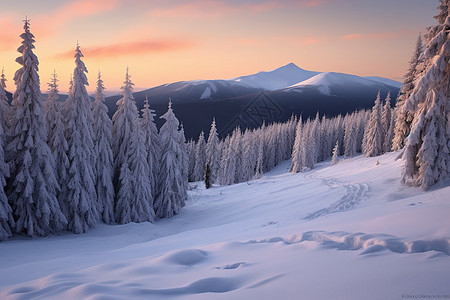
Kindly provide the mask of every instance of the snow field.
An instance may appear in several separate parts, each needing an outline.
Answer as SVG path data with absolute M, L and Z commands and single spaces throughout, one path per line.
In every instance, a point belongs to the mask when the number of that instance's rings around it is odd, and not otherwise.
M 83 235 L 66 234 L 39 239 L 17 238 L 0 243 L 0 299 L 277 299 L 401 299 L 404 294 L 450 295 L 448 280 L 450 273 L 449 245 L 450 239 L 448 186 L 425 192 L 420 189 L 402 186 L 399 181 L 402 161 L 396 161 L 397 152 L 373 158 L 357 157 L 341 161 L 331 168 L 329 161 L 306 173 L 288 174 L 289 162 L 284 162 L 259 180 L 224 187 L 216 186 L 206 191 L 201 183 L 194 183 L 197 187 L 189 191 L 189 201 L 178 217 L 147 223 L 108 226 L 99 224 L 96 228 Z

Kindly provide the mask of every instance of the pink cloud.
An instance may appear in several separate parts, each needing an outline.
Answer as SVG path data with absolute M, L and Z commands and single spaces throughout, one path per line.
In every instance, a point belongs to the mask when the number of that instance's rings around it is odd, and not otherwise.
M 357 40 L 363 38 L 363 35 L 358 33 L 354 33 L 356 34 L 348 34 L 344 36 L 342 36 L 342 39 L 345 40 Z
M 312 37 L 307 38 L 303 39 L 302 43 L 305 45 L 314 45 L 319 43 L 320 41 L 320 39 Z
M 171 6 L 150 9 L 149 14 L 153 17 L 187 18 L 200 18 L 204 17 L 211 18 L 219 17 L 225 15 L 233 14 L 241 12 L 247 12 L 258 13 L 275 10 L 286 5 L 273 1 L 267 1 L 256 3 L 249 3 L 233 4 L 220 0 L 197 0 L 189 2 L 176 4 Z
M 157 53 L 180 50 L 192 47 L 196 44 L 190 41 L 174 40 L 147 40 L 149 41 L 123 42 L 105 46 L 89 47 L 82 47 L 83 55 L 90 58 L 94 57 L 97 58 L 107 58 L 134 55 L 139 55 L 151 53 Z M 73 58 L 74 54 L 74 50 L 70 50 L 56 55 L 56 57 L 64 59 Z
M 403 32 L 387 32 L 383 33 L 379 33 L 361 34 L 360 33 L 348 34 L 341 37 L 341 39 L 346 40 L 362 40 L 360 39 L 369 40 L 373 40 L 386 39 L 393 38 L 398 36 Z

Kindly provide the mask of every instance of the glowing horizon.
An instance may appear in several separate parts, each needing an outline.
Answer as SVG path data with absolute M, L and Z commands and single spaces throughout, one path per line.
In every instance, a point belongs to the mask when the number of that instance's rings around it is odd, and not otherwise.
M 63 0 L 56 4 L 49 0 L 24 0 L 4 3 L 0 15 L 0 66 L 4 67 L 9 92 L 15 89 L 12 78 L 19 66 L 15 61 L 20 43 L 24 16 L 31 18 L 31 32 L 36 36 L 35 53 L 39 59 L 41 90 L 45 90 L 53 70 L 58 74 L 61 92 L 67 91 L 69 79 L 74 67 L 73 56 L 77 40 L 80 44 L 88 70 L 89 92 L 94 90 L 98 70 L 101 70 L 107 91 L 115 91 L 120 89 L 128 65 L 137 89 L 148 88 L 162 84 L 184 80 L 205 79 L 227 79 L 274 69 L 291 62 L 306 70 L 343 72 L 363 76 L 382 76 L 400 81 L 407 68 L 418 34 L 434 23 L 438 1 L 406 0 L 389 1 L 349 0 L 283 0 L 279 1 L 263 0 L 170 0 L 166 1 L 122 0 Z

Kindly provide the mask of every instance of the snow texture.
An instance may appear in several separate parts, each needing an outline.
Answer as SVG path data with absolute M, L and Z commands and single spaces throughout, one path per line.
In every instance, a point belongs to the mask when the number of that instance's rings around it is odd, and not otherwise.
M 427 192 L 400 184 L 401 164 L 395 152 L 374 158 L 360 156 L 343 160 L 332 168 L 329 161 L 320 164 L 313 171 L 294 174 L 288 173 L 289 161 L 283 163 L 260 179 L 245 183 L 205 190 L 200 183 L 193 184 L 187 205 L 178 217 L 157 222 L 111 226 L 100 225 L 82 236 L 73 237 L 70 233 L 45 239 L 27 239 L 19 238 L 0 243 L 0 298 L 5 299 L 65 299 L 81 298 L 104 299 L 294 299 L 299 297 L 309 299 L 401 299 L 403 295 L 448 295 L 450 291 L 448 284 L 450 228 L 448 224 L 450 187 L 443 187 Z

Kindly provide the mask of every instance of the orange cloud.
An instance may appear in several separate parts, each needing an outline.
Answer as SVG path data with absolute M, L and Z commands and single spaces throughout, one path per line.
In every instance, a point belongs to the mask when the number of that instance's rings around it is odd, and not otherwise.
M 124 43 L 119 43 L 106 46 L 90 47 L 84 47 L 81 49 L 85 57 L 106 58 L 133 55 L 138 55 L 180 50 L 194 46 L 193 42 L 169 40 L 151 40 L 147 41 L 140 41 Z M 68 58 L 73 58 L 74 54 L 74 50 L 70 50 L 56 55 L 57 58 L 67 59 Z

